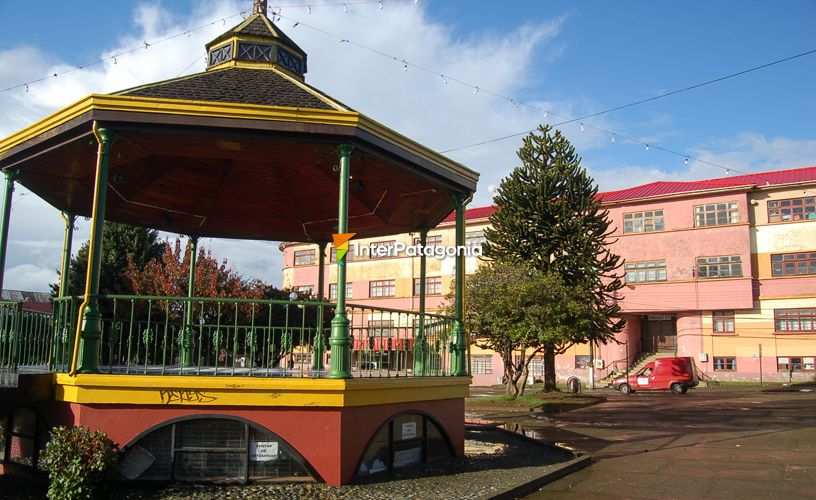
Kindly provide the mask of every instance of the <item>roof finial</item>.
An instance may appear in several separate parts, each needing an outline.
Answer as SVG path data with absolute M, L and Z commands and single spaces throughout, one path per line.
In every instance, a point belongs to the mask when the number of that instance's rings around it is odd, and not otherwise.
M 253 14 L 259 13 L 265 16 L 267 15 L 267 0 L 253 0 Z

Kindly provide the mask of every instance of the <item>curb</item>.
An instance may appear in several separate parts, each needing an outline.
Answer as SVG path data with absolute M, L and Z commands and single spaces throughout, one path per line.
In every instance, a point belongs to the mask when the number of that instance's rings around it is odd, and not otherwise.
M 481 497 L 479 500 L 510 500 L 522 497 L 532 493 L 544 486 L 552 482 L 584 468 L 590 465 L 592 460 L 590 455 L 585 455 L 571 460 L 562 464 L 555 469 L 550 471 L 539 477 L 526 482 L 506 489 L 502 491 Z

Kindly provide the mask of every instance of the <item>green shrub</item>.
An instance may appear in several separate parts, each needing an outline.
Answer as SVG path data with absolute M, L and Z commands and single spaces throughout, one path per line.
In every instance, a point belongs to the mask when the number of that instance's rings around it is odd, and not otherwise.
M 53 500 L 79 500 L 90 499 L 103 493 L 108 481 L 116 474 L 118 446 L 103 433 L 82 427 L 67 428 L 57 427 L 51 431 L 50 439 L 41 456 L 42 463 L 48 472 L 51 480 L 48 491 L 48 497 Z

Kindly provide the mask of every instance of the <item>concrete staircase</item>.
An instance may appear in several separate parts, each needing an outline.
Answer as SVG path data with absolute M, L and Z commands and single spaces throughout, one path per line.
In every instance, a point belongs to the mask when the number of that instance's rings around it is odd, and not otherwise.
M 605 377 L 598 382 L 600 386 L 611 388 L 612 387 L 612 383 L 616 378 L 636 373 L 640 370 L 647 364 L 659 358 L 669 356 L 665 353 L 641 353 L 632 363 L 629 367 L 628 373 L 625 369 L 611 372 Z

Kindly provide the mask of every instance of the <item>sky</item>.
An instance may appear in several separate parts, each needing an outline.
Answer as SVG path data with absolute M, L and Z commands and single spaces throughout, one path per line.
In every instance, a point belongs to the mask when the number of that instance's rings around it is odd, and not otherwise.
M 541 123 L 555 123 L 687 87 L 816 48 L 816 2 L 811 0 L 763 1 L 612 2 L 597 0 L 575 1 L 385 0 L 381 9 L 376 2 L 312 0 L 311 13 L 300 0 L 286 0 L 285 4 L 269 1 L 270 10 L 281 14 L 276 24 L 309 54 L 306 81 L 370 117 L 481 173 L 473 207 L 491 203 L 491 189 L 519 163 L 515 155 L 523 135 Z M 689 180 L 722 177 L 729 173 L 777 170 L 816 165 L 816 53 L 686 92 L 589 119 L 561 126 L 603 192 L 661 180 Z M 251 8 L 251 0 L 167 0 L 161 1 L 41 0 L 36 3 L 0 0 L 0 137 L 6 136 L 91 93 L 104 93 L 204 70 L 204 44 L 241 20 L 241 11 Z M 18 184 L 14 196 L 4 288 L 44 291 L 57 279 L 64 230 L 58 211 Z M 275 243 L 209 239 L 201 242 L 219 258 L 226 257 L 240 275 L 280 284 L 282 256 Z M 90 222 L 80 218 L 74 241 L 74 253 L 88 237 Z M 660 151 L 657 146 L 679 152 L 679 156 Z

